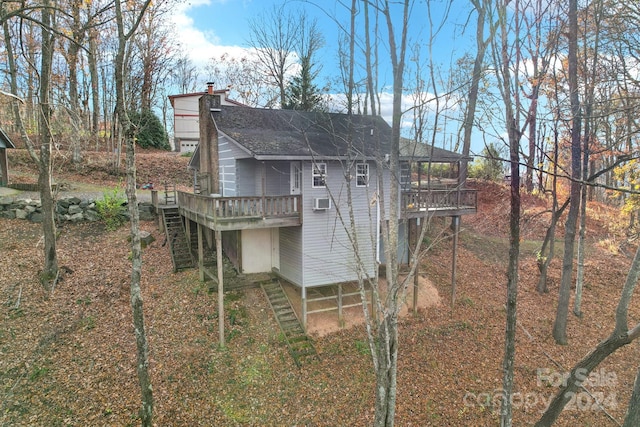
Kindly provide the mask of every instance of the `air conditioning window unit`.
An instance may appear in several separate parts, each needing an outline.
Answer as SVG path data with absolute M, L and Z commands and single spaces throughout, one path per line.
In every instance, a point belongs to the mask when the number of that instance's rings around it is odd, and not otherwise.
M 327 210 L 331 208 L 331 202 L 330 198 L 315 198 L 314 201 L 313 210 Z

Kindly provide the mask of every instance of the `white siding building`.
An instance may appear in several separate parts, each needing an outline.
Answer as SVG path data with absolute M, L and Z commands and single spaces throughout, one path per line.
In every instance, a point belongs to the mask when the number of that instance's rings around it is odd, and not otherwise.
M 243 104 L 227 98 L 228 89 L 214 89 L 213 84 L 208 83 L 207 91 L 186 94 L 170 95 L 169 99 L 174 112 L 173 117 L 174 128 L 173 149 L 180 152 L 194 152 L 199 142 L 199 100 L 203 95 L 210 94 L 220 95 L 221 105 L 245 106 Z

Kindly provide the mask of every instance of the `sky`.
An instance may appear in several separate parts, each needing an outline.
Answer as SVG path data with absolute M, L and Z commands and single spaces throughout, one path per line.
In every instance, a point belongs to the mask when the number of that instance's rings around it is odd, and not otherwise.
M 202 70 L 210 58 L 226 53 L 232 55 L 243 56 L 248 48 L 249 22 L 277 4 L 282 4 L 282 0 L 190 0 L 175 7 L 173 18 L 182 45 L 193 62 Z M 453 7 L 447 11 L 448 0 L 430 0 L 431 18 L 425 0 L 417 0 L 411 13 L 409 26 L 410 30 L 409 37 L 410 43 L 419 42 L 423 47 L 420 58 L 424 64 L 430 56 L 438 67 L 437 72 L 450 69 L 464 52 L 474 50 L 473 29 L 462 33 L 465 22 L 475 20 L 475 15 L 469 19 L 470 8 L 468 0 L 453 0 Z M 317 86 L 323 87 L 327 81 L 338 77 L 338 38 L 341 31 L 336 20 L 345 25 L 348 21 L 348 13 L 343 3 L 351 4 L 347 1 L 309 0 L 289 0 L 286 7 L 305 10 L 309 17 L 316 19 L 325 38 L 325 46 L 319 54 L 318 59 L 323 65 Z M 388 49 L 385 42 L 380 51 L 380 72 L 379 87 L 381 91 L 381 114 L 389 123 L 391 118 L 391 91 L 392 75 Z M 426 48 L 432 30 L 438 32 L 430 51 Z M 429 22 L 438 23 L 447 12 L 447 24 L 439 28 L 437 24 L 430 25 Z M 396 15 L 392 18 L 394 26 L 400 27 L 401 16 Z M 411 98 L 407 95 L 404 103 L 407 107 L 413 104 Z M 409 124 L 410 114 L 405 114 L 405 128 Z M 202 85 L 209 79 L 201 73 Z M 334 98 L 341 97 L 337 89 Z M 416 56 L 409 51 L 408 58 Z

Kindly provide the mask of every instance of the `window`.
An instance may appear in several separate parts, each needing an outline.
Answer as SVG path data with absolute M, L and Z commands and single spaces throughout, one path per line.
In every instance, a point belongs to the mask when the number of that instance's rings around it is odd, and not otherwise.
M 356 163 L 356 187 L 367 187 L 369 182 L 369 163 Z
M 326 176 L 327 168 L 326 163 L 313 163 L 312 180 L 312 188 L 326 188 Z

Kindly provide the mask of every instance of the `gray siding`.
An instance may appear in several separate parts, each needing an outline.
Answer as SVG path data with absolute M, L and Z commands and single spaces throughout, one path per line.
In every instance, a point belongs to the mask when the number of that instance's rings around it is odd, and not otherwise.
M 351 240 L 345 227 L 349 227 L 349 215 L 348 211 L 345 172 L 340 162 L 327 162 L 327 188 L 312 188 L 312 162 L 303 162 L 303 184 L 302 188 L 303 200 L 303 240 L 304 286 L 315 286 L 357 280 L 357 264 Z M 376 174 L 374 162 L 369 162 L 370 174 L 370 183 L 368 187 L 355 187 L 355 174 L 350 182 L 352 192 L 353 204 L 360 258 L 367 274 L 374 275 L 376 268 L 376 249 L 377 205 L 373 203 L 376 186 L 375 178 Z M 330 194 L 333 199 L 331 209 L 324 211 L 313 211 L 313 200 L 317 197 L 328 197 Z M 345 225 L 339 220 L 341 215 Z
M 281 162 L 265 162 L 266 186 L 265 195 L 286 195 L 290 194 L 289 182 L 290 182 L 290 162 L 279 161 Z
M 256 196 L 262 193 L 256 188 L 256 176 L 260 177 L 260 169 L 261 167 L 257 161 L 253 159 L 244 159 L 236 161 L 236 180 L 237 196 Z
M 303 281 L 302 232 L 302 227 L 282 227 L 279 231 L 280 274 L 289 281 L 299 286 L 303 286 Z
M 219 161 L 219 174 L 221 194 L 225 197 L 232 197 L 237 195 L 236 182 L 236 163 L 234 150 L 232 146 L 236 146 L 225 137 L 221 137 L 218 139 Z
M 241 159 L 236 162 L 236 187 L 238 196 L 257 196 L 262 195 L 262 176 L 264 169 L 265 177 L 265 195 L 271 196 L 276 195 L 285 195 L 290 194 L 289 184 L 290 174 L 290 169 L 289 162 L 282 161 L 276 162 L 263 162 L 252 159 Z
M 218 139 L 219 170 L 220 184 L 222 195 L 226 197 L 241 196 L 241 184 L 246 181 L 246 168 L 242 168 L 244 162 L 256 162 L 244 151 L 238 145 L 225 135 L 221 135 Z M 253 172 L 249 171 L 252 177 Z

